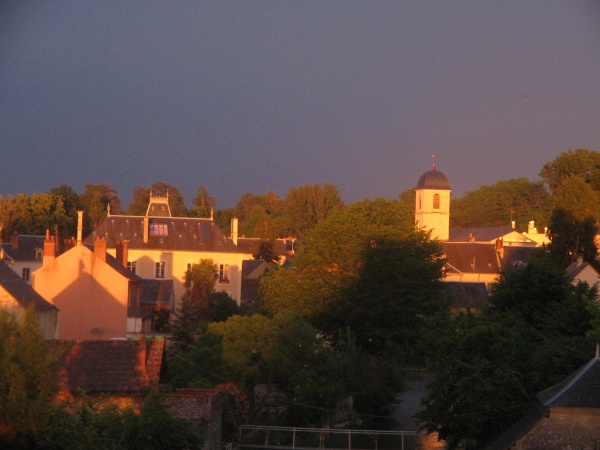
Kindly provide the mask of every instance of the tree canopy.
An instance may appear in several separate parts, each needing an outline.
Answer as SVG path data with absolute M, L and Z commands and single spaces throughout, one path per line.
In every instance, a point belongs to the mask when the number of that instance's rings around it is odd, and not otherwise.
M 558 188 L 567 177 L 576 176 L 589 183 L 592 189 L 596 191 L 600 191 L 600 153 L 596 151 L 584 149 L 577 149 L 575 150 L 569 150 L 560 154 L 557 158 L 545 164 L 541 170 L 540 175 L 551 192 L 555 193 Z
M 584 284 L 572 285 L 562 268 L 543 256 L 532 260 L 524 266 L 507 270 L 493 288 L 490 300 L 491 307 L 478 316 L 461 314 L 455 317 L 441 315 L 429 319 L 432 323 L 428 330 L 436 330 L 427 337 L 431 350 L 431 367 L 434 376 L 419 416 L 424 428 L 430 431 L 436 431 L 453 446 L 464 439 L 475 439 L 479 448 L 483 448 L 518 419 L 537 393 L 557 383 L 586 361 L 594 346 L 593 339 L 598 336 L 599 311 L 596 303 L 597 289 Z
M 527 225 L 532 220 L 541 226 L 547 226 L 549 219 L 549 212 L 551 208 L 551 198 L 542 184 L 531 182 L 525 178 L 519 178 L 506 181 L 501 181 L 491 186 L 483 186 L 476 190 L 468 192 L 460 199 L 456 199 L 452 201 L 450 218 L 452 226 L 465 227 L 508 226 L 513 220 L 520 231 L 527 231 Z

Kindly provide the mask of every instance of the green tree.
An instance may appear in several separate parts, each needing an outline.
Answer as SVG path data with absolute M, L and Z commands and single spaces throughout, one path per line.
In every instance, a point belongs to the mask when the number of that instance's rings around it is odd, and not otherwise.
M 168 368 L 168 384 L 175 388 L 211 388 L 225 379 L 222 360 L 222 335 L 208 331 L 208 325 L 195 323 L 194 328 L 196 332 L 193 338 L 186 347 L 182 347 L 179 341 L 175 341 L 169 353 Z
M 42 235 L 49 229 L 52 235 L 60 231 L 72 233 L 73 230 L 63 231 L 67 229 L 67 225 L 71 219 L 67 216 L 62 198 L 59 195 L 45 193 L 43 194 L 33 194 L 29 197 L 21 193 L 15 200 L 12 218 L 12 228 L 11 233 Z
M 130 204 L 128 210 L 128 214 L 131 215 L 144 216 L 147 211 L 149 203 L 149 189 L 146 188 L 140 185 L 136 185 L 134 189 L 133 194 L 133 200 Z
M 592 218 L 594 220 L 598 220 L 600 209 L 600 201 L 599 192 L 593 190 L 589 184 L 585 182 L 583 178 L 575 175 L 570 175 L 565 177 L 555 191 L 554 200 L 556 207 L 566 211 L 577 221 L 583 221 L 588 218 Z
M 209 304 L 208 304 L 210 320 L 212 322 L 220 322 L 225 321 L 232 316 L 240 313 L 240 308 L 236 301 L 225 291 L 211 293 L 209 297 Z
M 349 327 L 353 332 L 360 348 L 372 355 L 386 355 L 392 352 L 398 361 L 415 363 L 422 362 L 418 346 L 425 324 L 424 318 L 434 314 L 445 307 L 438 292 L 444 262 L 439 244 L 420 232 L 414 232 L 404 237 L 374 237 L 363 249 L 358 276 L 354 283 L 343 290 L 341 295 L 343 301 L 336 303 L 332 309 L 318 318 L 317 324 L 325 335 L 332 339 L 339 330 Z
M 306 232 L 331 213 L 343 206 L 340 193 L 335 185 L 328 183 L 321 185 L 315 184 L 307 184 L 291 188 L 288 193 L 285 199 L 284 212 L 289 230 L 288 236 L 298 237 L 302 237 Z
M 215 198 L 210 196 L 207 190 L 204 185 L 200 185 L 198 189 L 197 193 L 193 201 L 193 206 L 190 211 L 190 217 L 210 218 L 216 206 L 216 202 Z
M 477 190 L 468 192 L 460 199 L 453 199 L 451 206 L 451 226 L 469 227 L 508 226 L 514 221 L 519 231 L 527 231 L 527 224 L 533 220 L 539 225 L 544 226 L 548 224 L 549 214 L 552 208 L 550 196 L 542 184 L 531 182 L 525 178 L 519 178 L 506 181 L 501 181 L 493 185 L 481 187 Z
M 57 389 L 57 372 L 58 350 L 53 344 L 45 340 L 40 328 L 36 312 L 32 309 L 27 309 L 21 320 L 7 310 L 1 307 L 0 312 L 0 405 L 0 441 L 9 443 L 20 435 L 37 434 L 42 432 L 50 406 L 50 399 Z
M 522 335 L 516 325 L 511 327 L 475 316 L 462 314 L 454 318 L 445 318 L 436 324 L 437 333 L 433 342 L 431 370 L 434 376 L 422 405 L 422 410 L 418 415 L 422 427 L 429 432 L 438 432 L 440 438 L 446 440 L 450 448 L 454 448 L 463 439 L 473 439 L 477 441 L 477 448 L 483 448 L 515 421 L 531 398 L 526 388 L 524 367 L 528 364 L 526 347 L 522 345 Z
M 595 238 L 598 233 L 598 227 L 595 220 L 590 216 L 582 220 L 577 218 L 570 212 L 561 208 L 557 208 L 552 214 L 548 235 L 552 242 L 547 246 L 551 256 L 560 264 L 565 267 L 572 262 L 580 255 L 587 261 L 596 266 L 597 248 L 595 242 Z
M 275 250 L 275 240 L 260 240 L 256 245 L 252 255 L 254 259 L 258 260 L 262 260 L 270 264 L 277 263 L 279 262 L 281 258 Z
M 15 214 L 15 199 L 14 195 L 9 195 L 5 197 L 0 196 L 0 241 L 4 242 L 10 236 L 16 231 L 13 225 L 14 218 Z
M 210 324 L 208 329 L 223 336 L 223 361 L 228 377 L 242 381 L 251 386 L 257 383 L 266 383 L 272 391 L 277 390 L 288 394 L 288 420 L 297 425 L 321 425 L 327 410 L 332 410 L 341 397 L 349 392 L 350 388 L 351 361 L 341 353 L 336 353 L 319 339 L 316 330 L 306 321 L 292 313 L 281 313 L 270 319 L 262 315 L 244 316 L 233 316 L 228 321 Z M 260 409 L 263 405 L 259 403 L 256 408 Z
M 116 190 L 112 189 L 108 184 L 85 184 L 85 190 L 80 196 L 80 200 L 84 213 L 84 227 L 90 231 L 94 229 L 107 217 L 108 210 L 109 205 L 111 214 L 121 214 L 124 212 L 121 206 L 120 199 Z
M 318 224 L 306 237 L 294 260 L 295 268 L 292 273 L 286 270 L 273 270 L 262 278 L 260 289 L 262 306 L 271 315 L 283 310 L 294 311 L 306 317 L 313 318 L 327 310 L 336 302 L 340 300 L 344 289 L 354 284 L 359 275 L 359 270 L 362 264 L 365 250 L 373 240 L 385 236 L 403 238 L 414 233 L 414 218 L 407 211 L 406 205 L 396 201 L 380 199 L 362 201 L 345 208 L 336 210 Z
M 591 188 L 596 191 L 600 191 L 600 153 L 596 151 L 583 149 L 565 151 L 552 161 L 545 164 L 539 174 L 549 188 L 554 194 L 563 181 L 570 176 L 578 176 L 586 182 L 590 184 Z
M 57 225 L 59 237 L 68 238 L 76 234 L 78 211 L 83 210 L 77 193 L 73 188 L 65 184 L 63 184 L 50 190 L 50 194 L 56 195 L 62 199 L 66 217 L 64 222 Z
M 184 284 L 185 288 L 185 296 L 190 302 L 193 308 L 197 308 L 199 320 L 203 322 L 210 322 L 209 302 L 210 296 L 214 291 L 216 280 L 216 266 L 212 259 L 201 259 L 198 264 L 194 264 L 186 271 Z
M 597 289 L 584 283 L 572 285 L 561 267 L 543 255 L 531 260 L 524 266 L 510 269 L 502 273 L 499 282 L 493 287 L 489 307 L 480 316 L 434 317 L 428 329 L 433 330 L 426 339 L 432 349 L 431 366 L 434 377 L 419 417 L 427 431 L 438 431 L 441 437 L 455 443 L 463 439 L 476 439 L 478 446 L 482 448 L 517 420 L 537 393 L 557 383 L 585 362 L 594 345 L 594 337 L 599 336 L 600 310 L 596 305 Z

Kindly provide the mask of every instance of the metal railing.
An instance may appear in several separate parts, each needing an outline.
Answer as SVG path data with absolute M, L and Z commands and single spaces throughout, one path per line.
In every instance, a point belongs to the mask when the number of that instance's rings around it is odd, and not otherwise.
M 331 450 L 335 449 L 360 450 L 366 449 L 381 450 L 387 449 L 406 450 L 421 448 L 419 441 L 425 435 L 416 431 L 395 431 L 311 428 L 258 426 L 244 425 L 239 428 L 239 435 L 240 449 L 286 449 L 303 450 L 324 449 Z

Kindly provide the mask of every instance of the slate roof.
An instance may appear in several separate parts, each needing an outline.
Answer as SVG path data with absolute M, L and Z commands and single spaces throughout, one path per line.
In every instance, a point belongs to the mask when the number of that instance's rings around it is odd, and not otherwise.
M 173 279 L 143 279 L 142 281 L 140 294 L 141 304 L 161 305 L 172 306 L 174 295 Z
M 434 169 L 424 173 L 420 178 L 417 184 L 416 189 L 430 189 L 447 190 L 451 190 L 447 177 L 443 173 L 438 171 Z
M 504 270 L 524 264 L 534 255 L 542 251 L 540 248 L 527 246 L 504 246 L 501 251 L 497 250 L 495 244 L 460 242 L 442 242 L 442 248 L 448 263 L 447 270 L 459 273 L 478 273 L 499 274 L 501 270 Z
M 264 260 L 246 260 L 242 262 L 242 275 L 241 298 L 241 303 L 253 302 L 258 299 L 258 291 L 260 282 L 260 278 L 268 268 L 269 266 Z
M 239 252 L 244 253 L 253 254 L 256 250 L 256 246 L 262 240 L 257 238 L 238 238 L 237 245 Z M 292 241 L 288 241 L 283 239 L 277 239 L 273 242 L 275 243 L 274 248 L 275 253 L 280 256 L 284 255 L 288 252 L 292 252 Z
M 15 239 L 18 239 L 18 243 L 16 249 L 12 242 L 0 244 L 5 254 L 5 258 L 14 261 L 36 261 L 36 253 L 39 250 L 43 250 L 43 243 L 46 236 L 30 235 L 20 235 Z M 41 262 L 41 258 L 37 260 Z
M 513 234 L 518 240 L 511 239 L 511 241 L 525 244 L 536 245 L 535 241 L 531 240 L 521 233 L 516 232 L 511 226 L 498 226 L 496 227 L 487 227 L 461 228 L 451 227 L 449 231 L 449 242 L 468 242 L 473 239 L 477 242 L 483 242 L 492 243 L 499 239 L 507 236 Z
M 576 262 L 572 262 L 565 270 L 569 279 L 573 280 L 575 277 L 587 267 L 590 266 L 598 275 L 598 271 L 592 266 L 591 266 L 589 262 L 584 262 L 580 263 Z
M 559 383 L 539 393 L 537 397 L 542 404 L 547 407 L 595 408 L 600 410 L 600 358 L 597 351 L 596 356 L 576 371 Z
M 143 243 L 144 229 L 144 216 L 110 215 L 84 241 L 88 244 L 93 244 L 97 236 L 106 238 L 108 248 L 115 248 L 118 241 L 128 240 L 128 249 L 147 249 L 218 252 L 228 252 L 239 253 L 240 251 L 232 241 L 224 235 L 222 231 L 212 219 L 201 218 L 159 217 L 148 217 L 149 227 L 148 243 Z
M 81 391 L 88 393 L 144 393 L 158 388 L 164 356 L 165 340 L 115 341 L 99 341 L 63 341 L 58 344 L 65 347 L 65 351 L 59 363 L 60 386 L 62 391 L 74 393 Z
M 538 401 L 530 406 L 519 421 L 512 426 L 485 450 L 502 450 L 507 449 L 533 428 L 536 422 L 547 414 L 548 408 L 555 407 L 580 408 L 600 409 L 600 360 L 599 351 L 597 348 L 596 356 L 559 383 L 541 392 L 537 396 Z
M 447 300 L 450 307 L 459 308 L 481 309 L 489 304 L 489 295 L 484 282 L 443 282 L 441 284 L 442 294 Z
M 26 282 L 18 275 L 5 263 L 0 260 L 0 285 L 17 301 L 25 308 L 29 307 L 32 304 L 37 311 L 59 310 L 54 305 L 46 300 L 39 294 Z
M 121 275 L 131 281 L 141 282 L 143 279 L 125 267 L 114 257 L 108 253 L 106 253 L 105 262 L 113 269 Z M 94 253 L 93 245 L 88 244 L 84 244 L 87 249 Z

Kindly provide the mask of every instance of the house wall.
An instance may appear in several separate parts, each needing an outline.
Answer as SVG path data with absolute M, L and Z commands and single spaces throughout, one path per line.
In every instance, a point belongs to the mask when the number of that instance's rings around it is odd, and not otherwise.
M 79 340 L 95 340 L 126 336 L 127 319 L 128 279 L 122 276 L 83 245 L 78 245 L 44 265 L 33 274 L 33 287 L 41 295 L 60 309 L 60 318 L 58 330 L 58 339 Z
M 598 274 L 594 268 L 590 265 L 588 265 L 579 272 L 574 276 L 573 283 L 575 284 L 579 281 L 585 281 L 589 286 L 593 286 L 596 283 L 600 281 Z
M 596 409 L 557 408 L 550 408 L 549 417 L 540 419 L 531 430 L 516 443 L 514 448 L 522 450 L 547 449 L 568 449 L 593 450 L 597 449 L 600 442 L 600 410 Z
M 461 274 L 457 273 L 446 273 L 446 274 L 442 281 L 447 282 L 481 282 L 485 283 L 489 291 L 489 286 L 499 280 L 499 275 L 491 273 L 465 273 Z
M 11 269 L 20 277 L 23 277 L 23 268 L 28 268 L 30 272 L 30 277 L 27 281 L 31 286 L 32 281 L 31 274 L 36 270 L 41 267 L 42 264 L 41 261 L 16 261 L 10 264 Z
M 45 339 L 57 339 L 58 335 L 58 311 L 54 309 L 53 310 L 43 311 L 38 311 L 39 323 L 40 327 Z M 0 307 L 8 310 L 14 313 L 18 321 L 24 320 L 25 312 L 25 308 L 8 292 L 0 285 Z
M 242 261 L 248 259 L 250 255 L 239 253 L 211 252 L 177 251 L 147 250 L 128 248 L 128 261 L 136 263 L 136 274 L 143 278 L 155 278 L 156 272 L 156 262 L 165 261 L 165 274 L 164 278 L 173 279 L 175 301 L 179 302 L 185 291 L 185 273 L 189 264 L 197 263 L 202 259 L 212 259 L 216 265 L 225 264 L 229 265 L 229 283 L 222 283 L 217 280 L 215 287 L 215 291 L 226 291 L 239 305 L 241 297 Z M 116 257 L 116 249 L 108 249 L 108 253 Z

